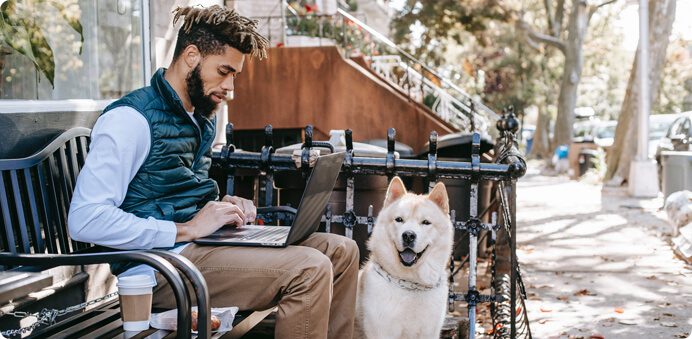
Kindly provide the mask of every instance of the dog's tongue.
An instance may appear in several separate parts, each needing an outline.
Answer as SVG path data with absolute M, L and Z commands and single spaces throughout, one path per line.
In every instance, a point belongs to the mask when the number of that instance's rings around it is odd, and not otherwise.
M 400 257 L 404 263 L 410 264 L 413 263 L 416 258 L 416 254 L 412 249 L 408 248 L 401 252 L 400 253 Z

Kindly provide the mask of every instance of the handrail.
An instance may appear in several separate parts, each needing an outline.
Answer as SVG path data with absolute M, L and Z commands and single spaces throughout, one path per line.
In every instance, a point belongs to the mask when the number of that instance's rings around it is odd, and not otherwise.
M 387 49 L 391 49 L 391 53 L 400 57 L 402 65 L 397 66 L 405 70 L 405 74 L 412 74 L 416 81 L 421 81 L 421 100 L 411 97 L 411 93 L 405 93 L 412 99 L 420 102 L 428 94 L 432 94 L 438 97 L 435 104 L 439 104 L 440 96 L 447 96 L 454 99 L 455 110 L 464 115 L 468 119 L 457 119 L 457 122 L 448 121 L 462 130 L 469 129 L 464 123 L 470 121 L 470 129 L 480 130 L 489 128 L 500 116 L 491 109 L 435 70 L 428 66 L 400 47 L 394 42 L 342 8 L 338 8 L 335 15 L 319 14 L 300 15 L 294 8 L 286 4 L 287 12 L 292 18 L 269 16 L 259 16 L 254 18 L 269 21 L 276 19 L 280 21 L 307 18 L 313 18 L 319 20 L 320 30 L 318 38 L 330 37 L 321 33 L 325 18 L 331 19 L 334 24 L 340 20 L 342 21 L 342 27 L 340 31 L 344 35 L 343 39 L 347 40 L 348 33 L 344 30 L 345 22 L 351 22 L 361 31 L 372 36 L 372 41 Z M 332 38 L 343 48 L 350 48 L 343 44 L 339 43 L 338 35 L 339 29 L 331 32 L 336 35 Z M 437 114 L 445 112 L 438 112 L 434 106 L 430 108 Z M 442 111 L 449 106 L 441 106 Z M 455 112 L 455 119 L 459 118 Z M 395 81 L 390 78 L 386 81 Z M 283 26 L 288 26 L 286 21 Z M 428 89 L 422 90 L 424 86 Z M 439 84 L 433 83 L 439 81 Z
M 421 66 L 426 71 L 438 78 L 443 83 L 473 101 L 475 106 L 476 105 L 488 114 L 491 118 L 495 120 L 499 119 L 499 115 L 482 103 L 475 100 L 467 93 L 463 90 L 433 69 L 428 66 L 401 48 L 395 43 L 385 36 L 370 27 L 344 10 L 340 8 L 336 10 L 338 13 L 354 23 L 377 39 L 394 49 L 399 53 L 416 64 Z

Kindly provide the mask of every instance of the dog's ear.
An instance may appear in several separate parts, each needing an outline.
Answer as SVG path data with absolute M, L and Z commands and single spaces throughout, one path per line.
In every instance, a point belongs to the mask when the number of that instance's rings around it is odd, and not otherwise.
M 405 186 L 401 179 L 396 175 L 391 181 L 388 188 L 385 199 L 384 206 L 385 207 L 397 200 L 407 193 Z
M 449 213 L 449 201 L 447 192 L 444 183 L 438 182 L 434 187 L 430 193 L 427 198 L 437 205 L 447 214 Z

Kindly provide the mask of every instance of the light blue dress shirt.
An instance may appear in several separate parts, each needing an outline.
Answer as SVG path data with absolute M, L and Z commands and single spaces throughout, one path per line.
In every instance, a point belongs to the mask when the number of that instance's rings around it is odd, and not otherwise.
M 145 117 L 131 107 L 122 106 L 113 109 L 100 116 L 92 130 L 90 146 L 86 161 L 78 177 L 68 216 L 68 224 L 70 235 L 74 240 L 125 250 L 161 248 L 172 248 L 175 244 L 177 230 L 174 222 L 147 218 L 140 218 L 119 208 L 125 198 L 129 184 L 145 161 L 151 146 L 150 127 Z M 130 269 L 119 276 L 145 274 L 154 279 L 154 270 L 145 264 Z M 182 244 L 170 250 L 179 254 L 187 244 Z

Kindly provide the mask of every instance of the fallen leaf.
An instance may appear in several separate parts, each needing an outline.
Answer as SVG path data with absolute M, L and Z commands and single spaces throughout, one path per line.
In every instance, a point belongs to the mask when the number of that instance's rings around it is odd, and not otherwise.
M 674 323 L 670 322 L 661 322 L 661 326 L 668 327 L 676 327 L 678 326 Z
M 628 325 L 634 325 L 638 324 L 633 320 L 623 319 L 618 321 L 619 324 Z
M 523 310 L 521 306 L 518 306 L 516 309 L 516 316 L 518 316 L 522 313 L 522 309 Z
M 540 310 L 542 312 L 552 312 L 552 309 L 545 307 L 541 307 Z
M 556 299 L 561 301 L 565 301 L 565 302 L 569 300 L 569 297 L 565 295 L 560 296 L 556 297 Z
M 615 308 L 615 312 L 620 314 L 624 313 L 624 309 L 620 307 L 616 307 L 618 308 Z
M 590 335 L 589 339 L 605 339 L 605 337 L 603 335 L 599 334 L 593 334 L 591 335 Z
M 652 275 L 647 277 L 646 278 L 646 279 L 651 280 L 655 280 L 656 278 L 656 276 Z
M 539 320 L 538 321 L 539 324 L 544 324 L 550 320 L 546 319 L 541 319 Z
M 671 313 L 670 313 L 665 312 L 661 314 L 664 316 L 667 316 L 671 317 L 675 316 Z
M 597 295 L 596 293 L 592 292 L 587 289 L 582 289 L 574 293 L 575 296 L 593 296 Z

